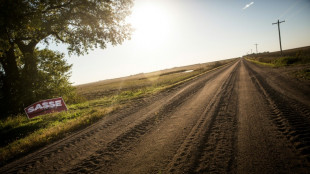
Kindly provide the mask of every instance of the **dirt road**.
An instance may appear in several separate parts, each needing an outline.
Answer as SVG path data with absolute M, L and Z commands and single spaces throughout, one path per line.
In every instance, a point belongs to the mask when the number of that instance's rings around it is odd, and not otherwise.
M 0 173 L 310 173 L 310 87 L 299 83 L 283 75 L 276 70 L 260 67 L 244 60 L 239 60 L 234 63 L 208 73 L 194 80 L 170 90 L 148 98 L 139 100 L 133 105 L 106 117 L 94 125 L 71 136 L 5 166 L 0 169 Z

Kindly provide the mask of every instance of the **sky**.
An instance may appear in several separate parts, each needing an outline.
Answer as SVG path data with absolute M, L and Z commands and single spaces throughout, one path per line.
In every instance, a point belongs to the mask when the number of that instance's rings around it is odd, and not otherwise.
M 108 45 L 107 49 L 96 49 L 83 56 L 66 55 L 66 59 L 69 64 L 73 64 L 70 81 L 75 85 L 99 81 L 114 78 L 149 72 L 169 68 L 232 58 L 239 57 L 252 52 L 256 52 L 256 48 L 254 44 L 258 44 L 258 52 L 273 51 L 279 51 L 279 38 L 277 25 L 271 25 L 279 20 L 285 22 L 280 24 L 282 43 L 282 48 L 285 49 L 295 48 L 310 45 L 310 0 L 214 0 L 135 0 L 132 15 L 128 18 L 128 22 L 131 23 L 135 31 L 131 36 L 131 40 L 127 40 L 120 45 L 114 46 Z M 51 45 L 50 49 L 57 50 L 64 53 L 67 53 L 65 45 Z

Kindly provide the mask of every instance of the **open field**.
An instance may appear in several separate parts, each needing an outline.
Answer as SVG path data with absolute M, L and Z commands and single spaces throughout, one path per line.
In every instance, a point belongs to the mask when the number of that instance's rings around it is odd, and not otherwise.
M 68 105 L 69 111 L 41 116 L 28 120 L 26 115 L 12 116 L 5 120 L 1 120 L 0 125 L 0 135 L 2 139 L 0 146 L 0 156 L 1 166 L 9 161 L 25 155 L 40 148 L 69 135 L 94 123 L 106 116 L 115 112 L 125 107 L 130 107 L 132 100 L 139 100 L 157 93 L 174 87 L 196 78 L 212 70 L 235 60 L 234 59 L 216 62 L 179 67 L 166 70 L 115 79 L 98 82 L 77 86 L 77 90 L 80 95 L 85 98 L 84 102 Z
M 208 63 L 191 65 L 182 67 L 177 67 L 169 69 L 148 73 L 143 73 L 126 77 L 119 78 L 107 80 L 91 83 L 80 85 L 77 86 L 77 90 L 79 94 L 86 98 L 87 100 L 100 98 L 109 96 L 116 95 L 125 91 L 136 91 L 142 89 L 148 88 L 149 87 L 154 88 L 158 88 L 166 86 L 183 80 L 197 75 L 217 67 L 222 65 L 232 60 L 226 60 L 224 61 L 212 62 Z
M 310 87 L 309 83 L 298 81 L 282 74 L 279 68 L 272 68 L 258 65 L 244 59 L 239 59 L 221 67 L 200 75 L 193 79 L 146 97 L 133 100 L 125 107 L 120 108 L 117 112 L 112 113 L 84 129 L 0 168 L 0 173 L 141 173 L 281 173 L 310 173 Z

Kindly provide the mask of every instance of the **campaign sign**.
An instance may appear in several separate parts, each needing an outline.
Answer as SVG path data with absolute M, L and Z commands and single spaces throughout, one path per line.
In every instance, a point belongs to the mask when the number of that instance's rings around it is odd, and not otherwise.
M 61 96 L 60 98 L 49 99 L 40 101 L 33 104 L 25 108 L 25 111 L 29 119 L 30 119 L 37 116 L 46 114 L 50 113 L 55 112 L 67 111 L 67 108 Z

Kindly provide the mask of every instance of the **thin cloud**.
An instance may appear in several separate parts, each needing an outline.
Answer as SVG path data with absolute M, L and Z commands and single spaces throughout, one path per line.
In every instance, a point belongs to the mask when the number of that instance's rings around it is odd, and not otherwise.
M 250 2 L 250 3 L 245 5 L 245 7 L 243 7 L 243 10 L 247 9 L 249 7 L 254 4 L 254 2 Z

